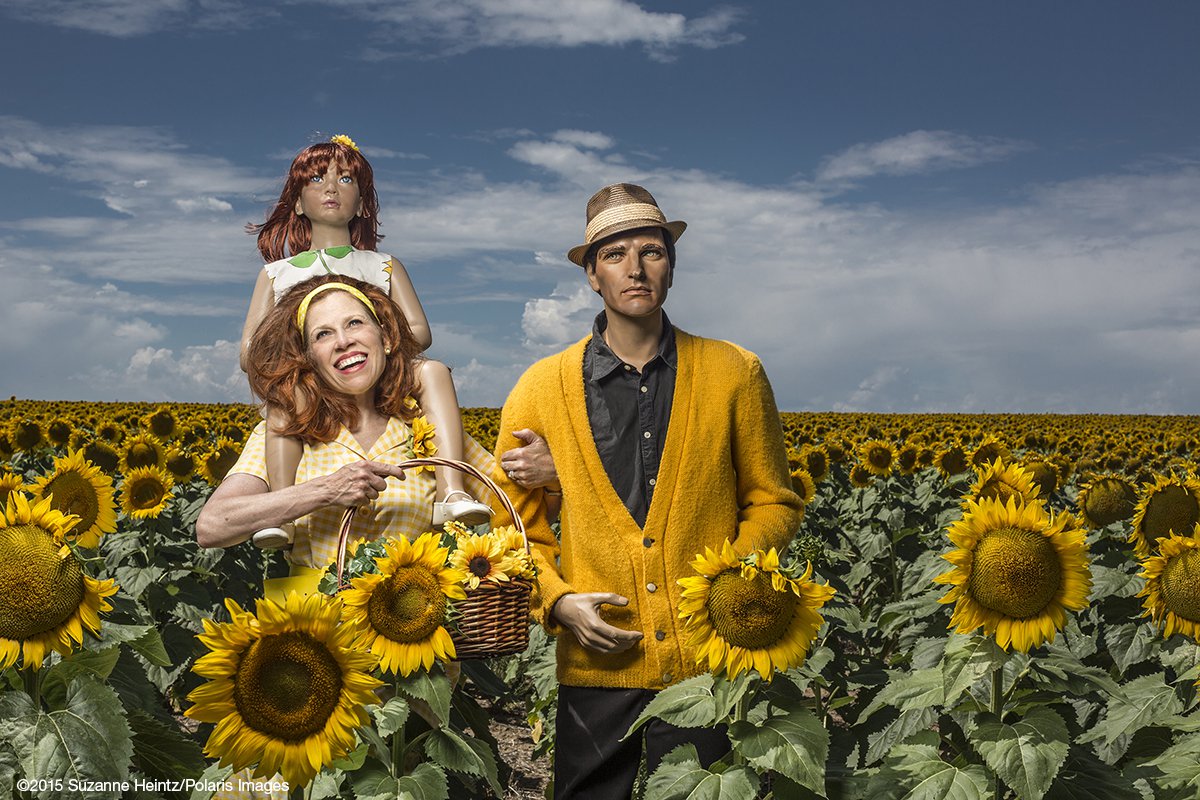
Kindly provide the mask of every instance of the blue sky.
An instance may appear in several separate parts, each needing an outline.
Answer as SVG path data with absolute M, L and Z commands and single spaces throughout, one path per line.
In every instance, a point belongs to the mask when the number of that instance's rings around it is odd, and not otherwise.
M 1193 3 L 709 2 L 586 0 L 0 0 L 6 44 L 0 57 L 6 80 L 0 103 L 0 277 L 6 332 L 0 354 L 0 395 L 44 399 L 224 401 L 249 399 L 236 344 L 260 260 L 243 224 L 261 220 L 295 151 L 336 132 L 354 136 L 376 169 L 386 250 L 406 263 L 434 327 L 433 355 L 453 365 L 463 405 L 498 405 L 525 366 L 586 334 L 599 302 L 563 254 L 582 239 L 585 199 L 603 184 L 626 179 L 650 187 L 669 217 L 688 220 L 667 312 L 685 330 L 735 341 L 761 354 L 784 410 L 1200 413 L 1200 5 Z

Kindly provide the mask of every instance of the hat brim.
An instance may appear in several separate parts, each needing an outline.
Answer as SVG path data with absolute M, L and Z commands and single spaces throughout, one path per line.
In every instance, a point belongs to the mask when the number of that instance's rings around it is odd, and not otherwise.
M 687 223 L 683 221 L 662 222 L 658 220 L 644 219 L 634 219 L 619 222 L 598 231 L 593 240 L 572 248 L 567 253 L 568 260 L 580 267 L 584 267 L 584 258 L 591 247 L 604 239 L 619 233 L 645 228 L 655 227 L 664 229 L 672 238 L 672 243 L 676 242 L 686 229 Z

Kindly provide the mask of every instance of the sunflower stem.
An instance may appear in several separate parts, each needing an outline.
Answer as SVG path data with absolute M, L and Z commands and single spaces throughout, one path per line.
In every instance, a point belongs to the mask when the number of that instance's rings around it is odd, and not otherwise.
M 401 725 L 391 736 L 391 762 L 392 777 L 397 778 L 403 776 L 403 761 L 406 748 L 405 726 Z M 394 676 L 393 697 L 401 696 L 400 687 L 401 680 L 399 674 L 395 672 Z
M 41 684 L 38 671 L 29 666 L 27 666 L 20 670 L 23 679 L 25 690 L 33 702 L 35 708 L 40 710 L 41 706 Z
M 1002 691 L 1003 675 L 1003 665 L 993 669 L 992 674 L 991 699 L 991 712 L 996 716 L 998 721 L 1002 721 L 1003 717 L 1004 701 L 1004 696 Z M 1000 780 L 997 775 L 994 796 L 995 800 L 1001 800 L 1003 793 Z

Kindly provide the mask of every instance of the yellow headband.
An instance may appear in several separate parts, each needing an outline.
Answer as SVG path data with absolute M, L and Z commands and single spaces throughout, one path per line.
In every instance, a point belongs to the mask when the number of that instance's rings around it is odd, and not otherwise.
M 310 304 L 315 297 L 326 290 L 338 289 L 347 292 L 362 302 L 369 310 L 377 323 L 381 323 L 372 302 L 365 294 L 355 287 L 339 282 L 330 282 L 318 286 L 309 292 L 302 301 L 297 311 L 296 319 L 298 327 L 303 336 L 306 316 Z

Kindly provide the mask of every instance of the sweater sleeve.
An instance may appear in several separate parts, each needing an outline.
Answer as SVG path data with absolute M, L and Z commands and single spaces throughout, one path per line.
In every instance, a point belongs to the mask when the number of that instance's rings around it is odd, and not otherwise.
M 739 555 L 744 555 L 755 549 L 785 548 L 799 528 L 803 509 L 802 501 L 792 488 L 782 428 L 772 389 L 759 358 L 746 352 L 747 372 L 736 393 L 737 405 L 732 446 L 739 508 L 737 532 L 732 546 Z
M 540 419 L 536 399 L 540 393 L 531 369 L 517 383 L 502 408 L 500 426 L 496 443 L 493 478 L 510 499 L 525 525 L 533 557 L 539 573 L 531 607 L 532 616 L 552 635 L 560 633 L 560 627 L 549 622 L 549 614 L 558 599 L 574 590 L 563 578 L 559 565 L 560 548 L 558 539 L 548 520 L 543 488 L 525 489 L 509 479 L 499 467 L 501 454 L 523 444 L 512 435 L 513 431 L 528 428 L 547 438 L 549 433 Z M 506 524 L 502 519 L 494 524 Z

